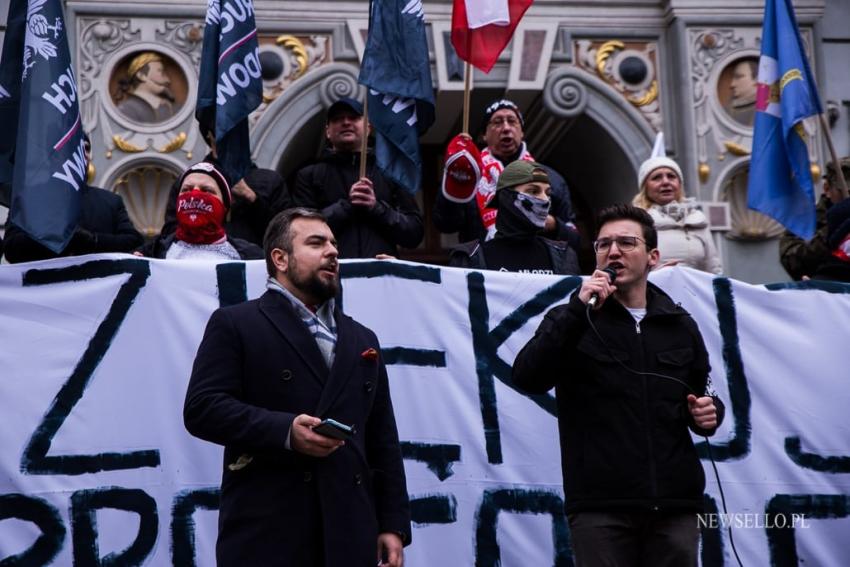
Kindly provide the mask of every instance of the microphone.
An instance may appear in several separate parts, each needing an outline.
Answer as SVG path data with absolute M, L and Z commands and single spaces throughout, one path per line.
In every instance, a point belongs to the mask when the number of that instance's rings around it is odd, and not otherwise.
M 601 271 L 605 272 L 609 277 L 609 284 L 613 284 L 616 279 L 616 270 L 609 266 L 608 266 Z M 596 303 L 597 303 L 599 298 L 598 293 L 594 292 L 589 300 L 587 305 L 591 308 L 595 307 Z

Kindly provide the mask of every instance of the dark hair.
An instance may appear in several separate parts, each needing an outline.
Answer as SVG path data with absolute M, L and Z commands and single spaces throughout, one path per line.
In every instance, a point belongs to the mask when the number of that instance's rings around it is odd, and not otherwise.
M 326 217 L 316 210 L 302 207 L 294 207 L 280 212 L 271 220 L 266 229 L 263 241 L 264 252 L 268 275 L 273 278 L 276 274 L 276 268 L 271 258 L 272 249 L 279 248 L 288 253 L 293 252 L 293 237 L 291 227 L 293 221 L 299 218 L 315 219 L 327 223 Z
M 630 220 L 636 222 L 641 225 L 643 237 L 649 250 L 657 248 L 657 232 L 652 218 L 646 210 L 629 204 L 619 203 L 602 210 L 597 217 L 597 225 L 599 230 L 607 223 L 619 220 Z
M 759 63 L 757 59 L 753 58 L 746 58 L 736 62 L 736 66 L 742 63 L 747 64 L 750 70 L 751 76 L 753 80 L 757 80 L 758 76 Z

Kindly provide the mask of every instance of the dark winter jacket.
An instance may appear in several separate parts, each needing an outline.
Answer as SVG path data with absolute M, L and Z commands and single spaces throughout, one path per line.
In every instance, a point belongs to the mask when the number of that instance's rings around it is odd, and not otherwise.
M 705 476 L 688 429 L 710 436 L 714 431 L 697 429 L 688 410 L 687 394 L 704 395 L 710 365 L 703 341 L 694 319 L 657 287 L 648 283 L 646 316 L 637 327 L 633 316 L 612 297 L 590 315 L 604 344 L 587 324 L 586 307 L 575 293 L 568 304 L 550 309 L 531 341 L 517 355 L 513 369 L 513 381 L 527 392 L 542 393 L 556 387 L 566 508 L 567 513 L 589 510 L 610 511 L 636 508 L 702 510 Z M 671 376 L 689 385 L 685 386 L 656 374 Z M 718 423 L 722 418 L 722 406 L 717 399 Z M 638 372 L 649 372 L 653 375 L 635 374 L 623 366 Z
M 337 241 L 340 258 L 372 258 L 378 254 L 398 255 L 398 247 L 411 248 L 418 246 L 424 236 L 424 227 L 422 217 L 413 195 L 384 177 L 377 168 L 371 153 L 367 161 L 366 176 L 372 181 L 377 202 L 372 211 L 352 205 L 348 197 L 351 186 L 359 180 L 359 153 L 327 151 L 318 162 L 299 171 L 296 177 L 293 199 L 296 205 L 320 210 L 325 215 Z
M 537 237 L 545 246 L 549 254 L 553 273 L 557 275 L 578 275 L 580 270 L 576 253 L 564 242 L 551 240 L 541 237 Z M 496 269 L 487 265 L 483 247 L 488 244 L 479 240 L 458 245 L 450 250 L 449 266 L 477 269 Z M 529 271 L 536 272 L 535 266 L 529 266 Z

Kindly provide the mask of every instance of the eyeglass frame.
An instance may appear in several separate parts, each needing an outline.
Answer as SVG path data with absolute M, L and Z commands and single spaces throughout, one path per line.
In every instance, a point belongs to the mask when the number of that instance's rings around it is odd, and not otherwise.
M 487 122 L 487 128 L 495 127 L 500 128 L 506 124 L 509 126 L 514 128 L 522 126 L 522 122 L 518 118 L 514 117 L 505 117 L 500 120 L 491 120 Z
M 609 253 L 612 244 L 616 243 L 621 252 L 630 252 L 637 248 L 638 241 L 642 242 L 646 245 L 646 240 L 640 237 L 631 235 L 623 235 L 625 236 L 605 237 L 601 239 L 594 240 L 592 244 L 595 254 Z M 608 245 L 606 249 L 601 251 L 598 248 L 600 241 L 608 241 Z M 633 239 L 635 240 L 634 244 L 627 244 L 624 248 L 622 239 Z

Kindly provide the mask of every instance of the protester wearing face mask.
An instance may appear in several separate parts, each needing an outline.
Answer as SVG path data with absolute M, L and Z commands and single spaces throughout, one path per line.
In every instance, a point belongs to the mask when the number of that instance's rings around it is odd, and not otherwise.
M 509 164 L 500 175 L 496 191 L 486 205 L 499 211 L 495 221 L 496 233 L 492 240 L 481 239 L 460 245 L 451 251 L 450 262 L 451 266 L 514 272 L 545 274 L 578 274 L 580 270 L 576 254 L 565 242 L 550 240 L 541 236 L 551 207 L 549 175 L 541 165 L 530 161 L 518 160 Z
M 143 251 L 145 256 L 170 259 L 227 259 L 236 260 L 259 259 L 263 258 L 263 253 L 259 246 L 247 241 L 227 235 L 224 225 L 232 197 L 230 186 L 224 174 L 209 162 L 200 162 L 189 167 L 180 178 L 176 206 L 177 227 L 175 233 L 159 237 Z

